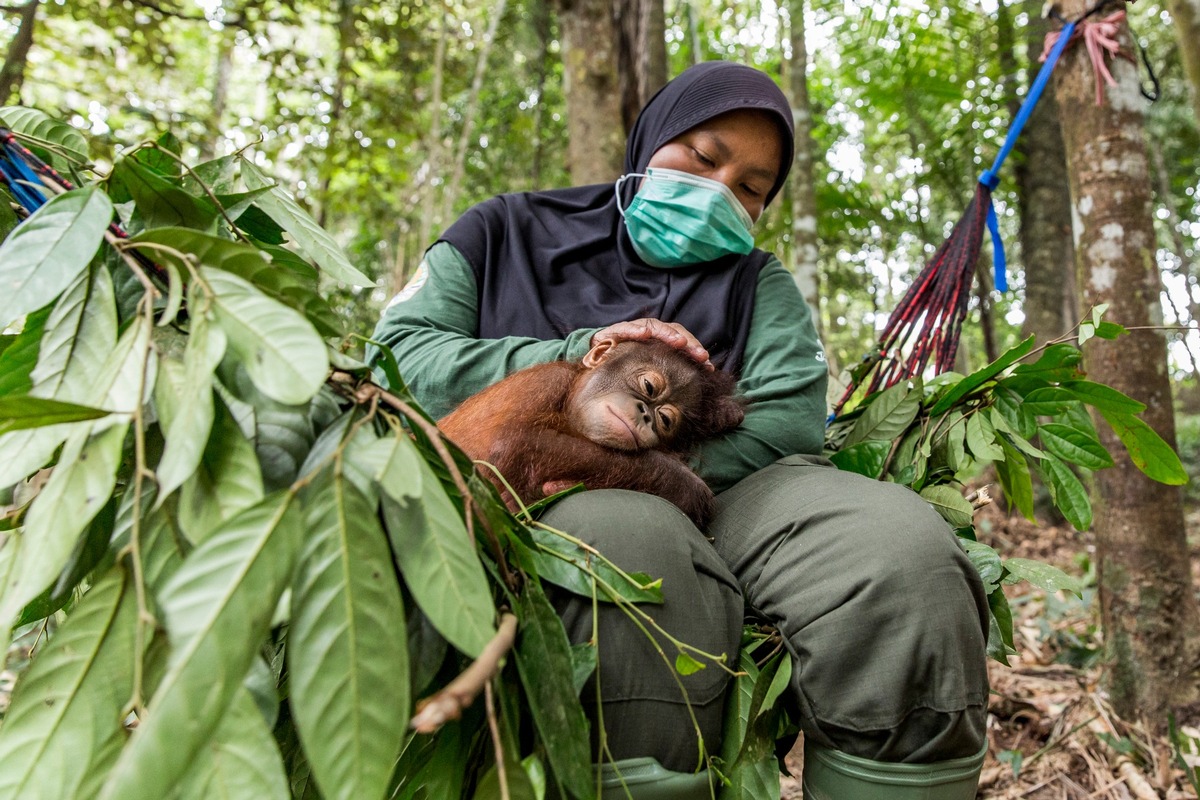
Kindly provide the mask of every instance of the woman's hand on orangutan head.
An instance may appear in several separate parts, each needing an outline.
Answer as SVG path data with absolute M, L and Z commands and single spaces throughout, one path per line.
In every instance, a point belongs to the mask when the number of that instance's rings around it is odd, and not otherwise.
M 682 351 L 706 369 L 713 371 L 714 367 L 709 358 L 708 352 L 704 347 L 685 327 L 677 323 L 670 323 L 651 318 L 643 318 L 613 324 L 595 333 L 589 342 L 593 346 L 606 341 L 612 344 L 622 341 L 647 341 L 656 339 Z

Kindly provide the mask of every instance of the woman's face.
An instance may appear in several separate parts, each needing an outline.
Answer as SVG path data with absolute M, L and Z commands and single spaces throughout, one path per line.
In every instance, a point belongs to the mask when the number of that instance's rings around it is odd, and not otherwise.
M 738 109 L 715 117 L 685 132 L 661 147 L 650 159 L 648 166 L 678 170 L 721 182 L 730 188 L 754 221 L 758 219 L 764 208 L 767 194 L 775 184 L 782 156 L 782 146 L 780 128 L 769 113 L 753 109 Z

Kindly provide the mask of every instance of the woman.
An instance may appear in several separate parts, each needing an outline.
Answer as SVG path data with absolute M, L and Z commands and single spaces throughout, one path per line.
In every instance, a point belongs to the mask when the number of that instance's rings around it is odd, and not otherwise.
M 972 798 L 985 746 L 987 606 L 978 577 L 940 516 L 908 489 L 837 471 L 821 456 L 827 367 L 807 307 L 777 258 L 754 248 L 750 228 L 783 185 L 793 157 L 790 105 L 769 76 L 745 66 L 712 61 L 689 68 L 649 101 L 630 134 L 623 178 L 613 184 L 501 196 L 472 208 L 429 249 L 416 279 L 388 306 L 375 337 L 393 349 L 411 390 L 434 417 L 513 370 L 549 360 L 579 358 L 597 341 L 658 338 L 739 377 L 739 391 L 751 402 L 743 426 L 702 449 L 697 470 L 718 494 L 718 515 L 708 531 L 700 532 L 673 506 L 654 496 L 611 490 L 577 493 L 553 507 L 543 520 L 591 542 L 620 566 L 662 576 L 665 604 L 651 611 L 664 630 L 710 653 L 737 653 L 744 606 L 777 624 L 793 657 L 792 695 L 806 738 L 805 784 L 809 798 Z M 675 679 L 619 610 L 604 607 L 598 620 L 603 721 L 613 757 L 631 762 L 655 796 L 708 796 L 706 777 L 685 778 L 699 766 L 696 734 Z M 706 747 L 717 750 L 727 676 L 712 667 L 683 679 Z M 573 642 L 592 638 L 591 601 L 565 597 L 559 609 Z

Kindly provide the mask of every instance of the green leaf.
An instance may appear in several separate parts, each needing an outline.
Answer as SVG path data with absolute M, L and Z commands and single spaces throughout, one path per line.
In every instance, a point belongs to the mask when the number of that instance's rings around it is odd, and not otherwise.
M 1025 580 L 1037 587 L 1049 592 L 1066 591 L 1082 597 L 1083 583 L 1078 579 L 1049 564 L 1024 558 L 1014 558 L 1005 560 L 1004 565 L 1010 574 L 1004 582 L 1013 583 L 1020 580 Z
M 113 179 L 121 181 L 129 191 L 136 203 L 137 211 L 147 228 L 155 228 L 179 226 L 205 230 L 212 227 L 219 215 L 217 209 L 206 199 L 193 196 L 173 182 L 138 163 L 135 159 L 126 158 L 117 163 L 113 171 Z
M 989 632 L 987 646 L 987 653 L 989 657 L 1009 667 L 1008 655 L 1016 655 L 1013 637 L 1013 622 L 1011 608 L 1001 587 L 997 587 L 988 595 L 989 611 Z
M 304 493 L 306 539 L 292 593 L 292 610 L 288 641 L 290 701 L 298 731 L 314 775 L 325 799 L 383 797 L 407 729 L 410 705 L 407 645 L 403 606 L 388 544 L 374 508 L 353 484 L 328 467 Z
M 281 757 L 271 730 L 260 713 L 249 691 L 243 689 L 235 697 L 213 735 L 201 748 L 174 793 L 169 796 L 171 800 L 210 800 L 214 798 L 241 798 L 259 800 L 288 800 L 291 796 Z
M 973 413 L 967 419 L 966 443 L 968 448 L 975 458 L 981 461 L 997 461 L 1004 458 L 1003 450 L 996 443 L 995 431 L 985 413 Z
M 12 395 L 21 395 L 29 393 L 33 385 L 31 374 L 37 365 L 40 345 L 43 337 L 46 321 L 52 311 L 48 306 L 27 316 L 20 334 L 7 337 L 8 345 L 0 354 L 0 397 Z
M 1062 388 L 1068 390 L 1078 399 L 1102 412 L 1115 412 L 1121 414 L 1137 414 L 1142 412 L 1146 409 L 1145 405 L 1108 386 L 1088 381 L 1069 381 L 1061 384 Z
M 32 661 L 29 671 L 18 683 L 0 733 L 0 797 L 57 799 L 94 796 L 97 784 L 117 756 L 126 739 L 121 713 L 133 690 L 133 663 L 140 655 L 135 652 L 136 602 L 132 588 L 126 585 L 123 569 L 114 568 L 90 589 L 57 632 Z
M 1007 351 L 996 360 L 982 369 L 966 377 L 940 399 L 929 412 L 930 417 L 939 416 L 952 408 L 958 401 L 1002 372 L 1029 352 L 1033 347 L 1035 337 L 1031 336 Z
M 93 383 L 100 373 L 117 340 L 117 322 L 113 284 L 107 269 L 96 267 L 81 275 L 59 299 L 46 322 L 37 365 L 30 376 L 35 388 L 33 392 L 39 396 L 74 402 L 83 402 L 87 399 Z
M 880 476 L 892 445 L 891 441 L 872 440 L 849 446 L 832 454 L 828 457 L 839 469 L 857 473 L 875 479 Z
M 15 320 L 46 305 L 64 290 L 84 271 L 99 248 L 112 217 L 113 207 L 107 196 L 93 186 L 58 195 L 36 211 L 0 245 L 0 290 L 5 298 L 0 315 L 0 331 Z
M 226 350 L 226 335 L 210 321 L 208 305 L 199 292 L 193 291 L 189 306 L 191 325 L 182 365 L 176 379 L 164 358 L 156 392 L 157 406 L 165 436 L 164 451 L 156 470 L 159 486 L 160 503 L 191 476 L 199 466 L 214 421 L 213 388 L 213 374 Z
M 495 632 L 494 622 L 495 612 L 487 579 L 471 539 L 461 518 L 428 465 L 421 463 L 423 492 L 421 500 L 411 499 L 403 504 L 383 495 L 384 517 L 394 552 L 401 554 L 399 566 L 405 580 L 417 603 L 441 634 L 453 645 L 468 656 L 477 657 Z
M 282 403 L 294 405 L 309 401 L 324 382 L 329 370 L 324 343 L 308 321 L 286 306 L 265 296 L 245 280 L 223 271 L 203 266 L 200 272 L 214 294 L 215 320 L 227 335 L 229 348 L 238 355 L 254 385 L 267 396 Z
M 1092 470 L 1104 469 L 1113 465 L 1112 459 L 1101 443 L 1086 432 L 1069 426 L 1057 423 L 1049 423 L 1039 427 L 1039 433 L 1043 447 L 1050 453 L 1060 458 Z
M 1082 363 L 1082 354 L 1075 346 L 1065 343 L 1048 346 L 1037 361 L 1030 364 L 1020 364 L 1013 369 L 1013 374 L 1040 378 L 1049 381 L 1058 382 L 1071 380 L 1081 376 L 1079 367 Z
M 954 528 L 972 525 L 974 508 L 957 490 L 945 485 L 927 486 L 920 491 L 920 495 Z
M 1034 521 L 1032 479 L 1025 457 L 1001 438 L 1000 443 L 1004 453 L 1004 458 L 995 462 L 998 477 L 1006 497 L 1011 505 L 1016 507 L 1028 520 Z
M 197 181 L 201 182 L 215 194 L 229 193 L 232 189 L 236 170 L 237 156 L 230 155 L 221 157 L 192 166 L 190 174 L 184 176 L 182 185 L 184 189 L 197 196 L 206 196 L 204 189 L 198 185 Z
M 518 671 L 528 699 L 530 712 L 551 767 L 558 779 L 571 795 L 582 800 L 595 797 L 587 721 L 573 684 L 573 665 L 569 643 L 560 618 L 536 582 L 530 582 L 520 597 L 520 633 L 515 652 Z
M 1071 405 L 1078 402 L 1072 393 L 1064 389 L 1056 387 L 1047 387 L 1034 390 L 1024 397 L 1024 410 L 1036 416 L 1051 416 L 1064 413 L 1069 409 Z
M 246 439 L 223 402 L 216 402 L 214 408 L 214 424 L 197 469 L 181 487 L 178 519 L 189 540 L 195 543 L 203 542 L 215 530 L 238 513 L 260 501 L 264 493 L 258 460 L 253 445 Z
M 172 648 L 167 669 L 149 703 L 149 711 L 132 736 L 104 785 L 101 800 L 160 800 L 177 784 L 201 749 L 209 741 L 235 696 L 242 690 L 242 682 L 268 630 L 278 599 L 290 581 L 304 528 L 292 493 L 280 491 L 238 515 L 193 551 L 163 589 L 160 599 Z
M 316 223 L 306 211 L 278 184 L 272 184 L 266 175 L 248 161 L 243 160 L 241 166 L 243 180 L 249 190 L 271 186 L 271 191 L 256 200 L 256 205 L 264 211 L 293 237 L 298 247 L 333 279 L 356 286 L 370 287 L 376 284 L 353 267 L 334 239 Z
M 1037 459 L 1045 457 L 1044 453 L 1029 442 L 1023 434 L 1013 427 L 1003 413 L 994 406 L 990 411 L 991 421 L 997 431 L 1006 434 L 1005 438 L 1019 450 L 1027 455 Z
M 910 390 L 906 380 L 883 391 L 868 404 L 843 443 L 843 451 L 858 443 L 873 440 L 882 440 L 890 443 L 906 430 L 912 422 L 920 408 L 922 393 L 921 383 L 918 379 Z
M 1048 455 L 1041 463 L 1041 470 L 1051 494 L 1052 500 L 1066 518 L 1077 530 L 1084 531 L 1090 527 L 1092 520 L 1092 510 L 1086 489 L 1071 470 L 1054 456 Z
M 1008 424 L 1008 426 L 995 425 L 997 430 L 1008 430 L 1015 431 L 1025 438 L 1031 438 L 1036 434 L 1037 424 L 1037 418 L 1025 409 L 1022 397 L 1003 386 L 997 386 L 993 393 L 993 404 L 988 412 L 994 419 L 996 414 L 1000 414 Z
M 1128 334 L 1128 329 L 1123 326 L 1116 323 L 1108 322 L 1101 322 L 1094 328 L 1094 337 L 1107 340 L 1114 340 L 1122 335 Z
M 1188 476 L 1175 452 L 1149 425 L 1131 414 L 1100 408 L 1101 413 L 1125 446 L 1134 465 L 1151 479 L 1167 485 L 1182 485 L 1188 482 Z
M 8 583 L 0 588 L 0 626 L 53 583 L 69 559 L 83 530 L 109 499 L 114 489 L 128 423 L 120 423 L 92 436 L 90 427 L 79 430 L 66 443 L 59 463 L 46 485 L 30 506 L 15 569 Z
M 753 725 L 756 709 L 762 702 L 755 703 L 756 688 L 762 679 L 752 654 L 744 647 L 739 654 L 739 675 L 733 681 L 726 705 L 721 754 L 722 770 L 730 783 L 719 786 L 718 800 L 766 800 L 779 797 L 779 770 L 772 753 L 761 741 L 751 742 L 759 734 L 758 727 Z M 753 751 L 761 757 L 739 759 L 739 753 Z M 766 754 L 760 755 L 765 748 Z
M 959 543 L 967 554 L 969 559 L 981 578 L 985 594 L 991 594 L 999 585 L 1004 573 L 1000 556 L 992 547 L 974 540 L 959 538 Z
M 345 453 L 345 468 L 349 477 L 370 497 L 381 491 L 397 502 L 404 503 L 420 497 L 423 491 L 422 457 L 410 437 L 402 430 L 387 438 L 375 439 L 362 428 L 348 444 Z
M 495 765 L 491 766 L 481 779 L 472 800 L 502 800 L 506 795 L 509 800 L 539 800 L 528 775 L 521 765 L 507 759 L 505 772 L 507 795 L 502 793 L 500 787 L 499 771 Z M 593 790 L 587 797 L 595 797 Z
M 528 552 L 540 578 L 584 597 L 592 597 L 594 592 L 600 601 L 616 602 L 602 587 L 593 583 L 592 574 L 609 586 L 617 597 L 628 602 L 662 604 L 661 580 L 641 573 L 625 573 L 619 570 L 601 554 L 584 548 L 557 532 L 536 526 L 526 529 L 538 549 Z
M 580 695 L 584 688 L 587 681 L 596 670 L 598 663 L 598 649 L 594 643 L 585 642 L 571 645 L 571 653 L 573 669 L 573 686 L 576 697 Z
M 58 424 L 95 419 L 108 415 L 110 412 L 85 406 L 25 395 L 21 396 L 0 397 L 0 434 L 16 430 L 35 428 Z
M 0 124 L 14 132 L 30 148 L 39 148 L 60 157 L 56 162 L 59 166 L 83 166 L 91 161 L 85 137 L 71 126 L 53 119 L 43 112 L 33 108 L 22 106 L 7 106 L 0 109 Z

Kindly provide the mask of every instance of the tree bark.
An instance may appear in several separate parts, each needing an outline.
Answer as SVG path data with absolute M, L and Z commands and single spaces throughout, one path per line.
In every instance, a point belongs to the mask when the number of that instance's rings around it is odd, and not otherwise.
M 347 88 L 351 74 L 350 62 L 351 54 L 357 43 L 355 0 L 337 0 L 338 24 L 338 50 L 335 68 L 335 83 L 330 100 L 329 120 L 326 125 L 327 139 L 324 159 L 321 165 L 321 178 L 320 189 L 317 199 L 320 204 L 317 210 L 316 221 L 322 228 L 327 224 L 329 193 L 332 177 L 337 167 L 334 158 L 338 147 L 349 146 L 340 135 L 340 127 Z
M 1200 121 L 1200 0 L 1169 0 L 1168 5 L 1178 36 L 1182 60 L 1190 86 L 1193 105 L 1198 121 Z
M 1143 717 L 1155 725 L 1164 724 L 1168 710 L 1197 699 L 1195 633 L 1200 616 L 1191 584 L 1180 490 L 1151 481 L 1134 467 L 1116 436 L 1102 420 L 1097 420 L 1102 442 L 1113 455 L 1116 466 L 1096 473 L 1093 496 L 1099 564 L 1099 589 L 1107 659 L 1106 681 L 1117 712 L 1128 719 Z M 1070 111 L 1062 116 L 1073 211 L 1077 275 L 1084 308 L 1108 302 L 1108 319 L 1130 327 L 1150 324 L 1160 300 L 1144 121 L 1145 105 L 1134 65 L 1119 57 L 1109 63 L 1117 84 L 1105 89 L 1105 106 L 1095 105 L 1094 75 L 1083 46 L 1068 48 L 1055 72 L 1058 105 Z M 1137 330 L 1114 341 L 1088 342 L 1084 361 L 1090 379 L 1110 386 L 1147 404 L 1142 418 L 1173 447 L 1176 442 L 1164 336 L 1155 331 Z M 1062 8 L 1068 19 L 1084 13 L 1084 0 L 1072 0 Z M 1123 52 L 1130 52 L 1130 32 L 1123 26 L 1120 35 Z
M 815 145 L 812 136 L 813 121 L 807 82 L 808 55 L 806 41 L 804 0 L 790 0 L 788 7 L 790 23 L 791 63 L 789 67 L 789 87 L 793 118 L 795 126 L 793 166 L 789 178 L 789 187 L 792 210 L 792 262 L 791 267 L 798 288 L 812 310 L 819 335 L 821 333 L 819 248 L 814 168 Z
M 0 105 L 7 105 L 14 93 L 19 93 L 23 80 L 28 54 L 33 44 L 36 15 L 40 0 L 31 0 L 19 9 L 20 20 L 18 29 L 10 44 L 3 64 L 0 68 Z
M 564 88 L 568 117 L 568 166 L 573 184 L 579 185 L 612 181 L 621 174 L 624 154 L 624 135 L 618 122 L 621 118 L 621 99 L 617 75 L 616 37 L 609 0 L 557 0 L 562 56 L 564 68 Z
M 618 76 L 621 94 L 622 118 L 626 134 L 631 129 L 641 108 L 667 82 L 667 68 L 665 42 L 665 18 L 663 0 L 613 0 L 614 21 L 618 38 Z
M 1024 321 L 1021 336 L 1036 335 L 1038 343 L 1046 343 L 1071 329 L 1078 320 L 1074 273 L 1074 245 L 1071 233 L 1071 204 L 1058 102 L 1053 91 L 1046 91 L 1035 108 L 1017 144 L 1016 180 L 1020 225 L 1019 238 L 1025 273 Z M 1049 24 L 1041 16 L 1041 0 L 1024 0 L 1024 9 L 1029 19 L 1026 31 L 1030 82 L 1041 66 L 1037 62 Z
M 207 135 L 199 149 L 202 160 L 210 160 L 215 156 L 217 142 L 222 135 L 222 122 L 227 103 L 230 78 L 232 73 L 233 57 L 235 42 L 235 29 L 225 26 L 216 37 L 217 46 L 215 73 L 212 86 Z

